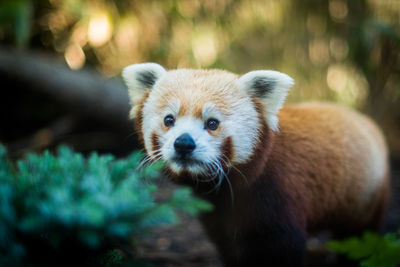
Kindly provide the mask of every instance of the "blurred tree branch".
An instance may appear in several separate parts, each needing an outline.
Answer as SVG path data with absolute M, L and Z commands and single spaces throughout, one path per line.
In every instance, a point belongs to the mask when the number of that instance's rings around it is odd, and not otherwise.
M 48 95 L 64 105 L 74 113 L 81 116 L 86 116 L 103 121 L 120 131 L 132 132 L 132 127 L 128 119 L 129 107 L 128 94 L 122 83 L 116 79 L 106 79 L 95 71 L 87 69 L 78 71 L 72 71 L 65 65 L 50 56 L 31 52 L 23 51 L 2 47 L 0 45 L 0 76 L 7 76 L 14 80 L 25 83 L 29 90 L 35 90 Z M 3 90 L 12 90 L 12 84 L 8 88 L 3 86 Z

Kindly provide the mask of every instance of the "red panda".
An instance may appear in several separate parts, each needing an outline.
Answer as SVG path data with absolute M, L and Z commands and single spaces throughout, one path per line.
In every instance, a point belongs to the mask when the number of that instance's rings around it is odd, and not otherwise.
M 306 238 L 311 234 L 328 229 L 339 237 L 359 233 L 366 229 L 379 230 L 387 205 L 390 187 L 387 148 L 381 131 L 370 119 L 352 110 L 332 104 L 316 103 L 282 106 L 293 81 L 288 75 L 276 71 L 264 70 L 252 71 L 241 76 L 223 70 L 204 70 L 180 69 L 167 71 L 160 65 L 152 63 L 130 65 L 124 69 L 122 75 L 128 87 L 132 108 L 131 114 L 135 119 L 136 129 L 150 159 L 165 161 L 173 179 L 179 183 L 192 185 L 196 193 L 214 204 L 215 209 L 202 215 L 201 220 L 211 240 L 215 243 L 224 263 L 228 266 L 300 266 L 303 262 Z

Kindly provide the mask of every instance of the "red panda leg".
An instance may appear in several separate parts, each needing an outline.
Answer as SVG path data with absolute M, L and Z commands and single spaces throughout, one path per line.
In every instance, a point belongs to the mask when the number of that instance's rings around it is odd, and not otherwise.
M 230 198 L 224 197 L 224 194 L 219 194 L 219 201 L 214 201 L 215 209 L 211 212 L 203 214 L 202 222 L 210 238 L 217 246 L 219 252 L 226 266 L 301 266 L 304 258 L 306 239 L 306 234 L 300 219 L 295 214 L 291 206 L 284 197 L 276 179 L 272 175 L 267 179 L 259 179 L 249 186 L 234 192 L 235 200 L 233 206 Z M 222 187 L 220 193 L 224 193 Z

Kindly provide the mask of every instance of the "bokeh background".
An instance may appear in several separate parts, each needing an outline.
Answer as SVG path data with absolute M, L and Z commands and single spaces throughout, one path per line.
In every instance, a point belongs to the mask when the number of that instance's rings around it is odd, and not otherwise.
M 359 0 L 355 1 L 339 0 L 308 0 L 300 1 L 278 0 L 208 0 L 204 1 L 186 0 L 167 0 L 163 1 L 145 0 L 99 0 L 3 0 L 0 4 L 0 39 L 3 44 L 25 50 L 45 51 L 63 60 L 70 69 L 76 70 L 91 67 L 106 77 L 119 77 L 122 68 L 132 63 L 152 61 L 157 62 L 168 68 L 188 67 L 193 68 L 223 68 L 240 74 L 255 69 L 274 69 L 288 73 L 297 81 L 289 96 L 289 102 L 316 100 L 334 101 L 360 109 L 372 115 L 384 128 L 395 156 L 399 155 L 400 110 L 399 101 L 400 95 L 399 78 L 400 62 L 399 54 L 400 48 L 400 2 L 396 0 Z
M 394 0 L 207 0 L 201 1 L 189 0 L 1 0 L 0 5 L 0 75 L 1 79 L 0 112 L 0 141 L 8 146 L 9 154 L 16 158 L 31 150 L 51 149 L 64 142 L 85 153 L 95 150 L 121 156 L 139 147 L 127 116 L 128 109 L 126 93 L 120 77 L 121 69 L 130 64 L 149 61 L 159 63 L 168 68 L 222 68 L 240 74 L 256 69 L 273 69 L 290 74 L 296 82 L 288 97 L 290 103 L 316 100 L 337 102 L 360 110 L 372 116 L 383 129 L 390 147 L 394 184 L 399 185 L 400 154 L 400 0 Z M 400 221 L 398 211 L 390 213 L 390 230 L 398 227 Z M 157 245 L 169 248 L 174 241 L 156 238 Z M 395 192 L 395 202 L 400 200 Z

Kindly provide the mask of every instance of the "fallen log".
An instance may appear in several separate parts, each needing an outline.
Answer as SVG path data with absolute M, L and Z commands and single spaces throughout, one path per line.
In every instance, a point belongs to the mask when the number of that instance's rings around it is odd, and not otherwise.
M 62 61 L 56 59 L 52 56 L 31 52 L 2 47 L 0 47 L 0 76 L 8 77 L 19 83 L 23 83 L 26 89 L 39 91 L 39 92 L 50 96 L 60 103 L 64 105 L 75 114 L 82 116 L 83 115 L 103 121 L 121 131 L 132 131 L 132 125 L 128 118 L 129 108 L 128 94 L 122 82 L 116 78 L 107 79 L 93 70 L 88 68 L 77 71 L 70 70 Z M 12 90 L 14 88 L 10 86 L 8 90 Z M 4 86 L 2 90 L 7 90 Z

